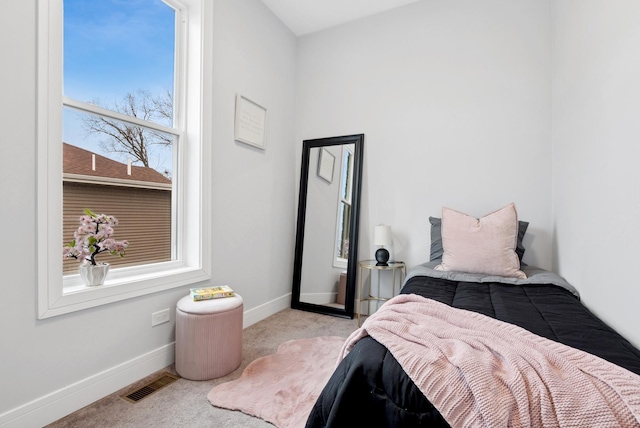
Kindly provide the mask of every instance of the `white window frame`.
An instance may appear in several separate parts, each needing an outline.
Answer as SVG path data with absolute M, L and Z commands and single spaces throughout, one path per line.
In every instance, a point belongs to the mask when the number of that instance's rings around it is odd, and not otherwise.
M 342 238 L 340 232 L 340 228 L 342 220 L 341 215 L 341 204 L 347 204 L 350 208 L 352 204 L 353 186 L 353 162 L 354 150 L 352 145 L 345 145 L 342 150 L 340 177 L 340 187 L 338 192 L 336 222 L 334 247 L 334 251 L 337 251 L 338 245 L 342 243 Z M 345 158 L 350 155 L 349 162 L 349 166 L 351 173 L 351 190 L 348 201 L 342 198 L 342 189 L 344 185 L 343 179 L 345 178 Z M 340 268 L 348 268 L 348 259 L 340 257 L 336 254 L 334 254 L 334 261 L 333 266 Z
M 63 0 L 38 0 L 38 58 L 37 91 L 38 98 L 37 159 L 37 230 L 38 319 L 42 319 L 187 285 L 198 285 L 211 279 L 210 217 L 210 191 L 211 175 L 202 164 L 202 159 L 210 159 L 210 145 L 202 142 L 210 141 L 212 134 L 210 122 L 202 119 L 211 116 L 212 108 L 211 98 L 202 95 L 210 92 L 212 85 L 212 68 L 210 51 L 203 48 L 212 45 L 212 2 L 201 0 L 163 0 L 177 9 L 176 46 L 176 75 L 175 104 L 182 107 L 177 110 L 176 125 L 181 131 L 177 166 L 174 172 L 178 183 L 175 214 L 177 223 L 176 261 L 112 269 L 106 283 L 99 287 L 87 287 L 80 284 L 76 275 L 62 276 L 62 110 L 65 102 L 82 110 L 83 106 L 63 97 Z

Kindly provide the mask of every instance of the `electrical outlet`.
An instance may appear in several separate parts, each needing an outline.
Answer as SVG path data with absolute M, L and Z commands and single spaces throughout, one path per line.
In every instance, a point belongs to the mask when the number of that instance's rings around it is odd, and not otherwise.
M 161 324 L 165 323 L 170 321 L 170 309 L 168 308 L 163 310 L 152 313 L 151 319 L 151 323 L 152 327 Z

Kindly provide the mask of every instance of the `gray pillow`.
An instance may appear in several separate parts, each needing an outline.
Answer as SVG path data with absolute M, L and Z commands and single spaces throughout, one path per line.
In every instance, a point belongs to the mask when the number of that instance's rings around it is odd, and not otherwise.
M 431 225 L 431 236 L 430 257 L 430 261 L 442 261 L 443 251 L 441 232 L 441 218 L 429 217 L 429 221 Z M 516 252 L 522 265 L 526 267 L 526 264 L 521 262 L 525 251 L 522 241 L 528 227 L 529 223 L 525 221 L 518 221 L 518 234 Z

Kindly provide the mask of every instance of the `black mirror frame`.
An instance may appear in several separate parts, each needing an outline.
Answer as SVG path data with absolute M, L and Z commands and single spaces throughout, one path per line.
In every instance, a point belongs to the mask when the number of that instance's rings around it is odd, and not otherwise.
M 347 318 L 354 318 L 354 312 L 356 287 L 357 267 L 358 262 L 357 257 L 362 179 L 362 169 L 364 145 L 364 133 L 346 136 L 304 140 L 303 145 L 297 224 L 292 293 L 291 308 Z M 354 156 L 351 211 L 348 261 L 345 297 L 345 309 L 335 307 L 309 303 L 300 301 L 303 252 L 304 248 L 304 235 L 306 215 L 307 194 L 309 174 L 310 153 L 312 148 L 341 145 L 354 144 Z

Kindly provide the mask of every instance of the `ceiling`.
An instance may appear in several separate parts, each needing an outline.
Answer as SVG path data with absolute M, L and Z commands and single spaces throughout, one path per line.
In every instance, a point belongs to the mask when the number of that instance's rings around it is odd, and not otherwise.
M 300 36 L 322 30 L 330 27 L 389 10 L 415 2 L 419 0 L 262 0 L 267 6 L 296 36 Z

